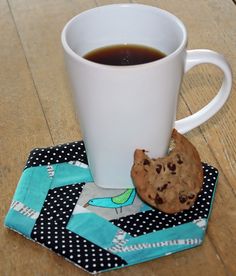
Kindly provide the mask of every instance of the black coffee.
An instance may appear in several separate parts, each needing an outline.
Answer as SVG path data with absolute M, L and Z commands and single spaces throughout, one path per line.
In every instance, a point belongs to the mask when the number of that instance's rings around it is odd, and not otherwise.
M 122 66 L 135 65 L 147 63 L 155 61 L 165 57 L 166 55 L 157 49 L 141 45 L 125 44 L 123 45 L 116 45 L 99 48 L 92 51 L 88 53 L 83 57 L 86 59 L 98 63 L 108 65 Z

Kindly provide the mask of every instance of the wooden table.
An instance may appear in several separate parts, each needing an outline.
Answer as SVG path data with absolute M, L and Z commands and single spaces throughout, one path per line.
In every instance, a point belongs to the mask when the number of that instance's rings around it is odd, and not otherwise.
M 114 0 L 70 0 L 0 0 L 0 110 L 1 114 L 0 127 L 0 177 L 1 181 L 0 202 L 0 275 L 86 275 L 88 274 L 48 250 L 3 227 L 3 220 L 7 212 L 19 178 L 30 150 L 36 147 L 42 147 L 82 139 L 79 127 L 75 120 L 70 92 L 63 61 L 63 54 L 60 41 L 60 33 L 64 25 L 70 18 L 84 10 L 100 5 L 123 2 Z M 105 275 L 174 275 L 236 275 L 236 138 L 236 83 L 234 82 L 231 96 L 224 108 L 212 119 L 200 127 L 190 132 L 187 136 L 196 146 L 203 160 L 217 167 L 221 171 L 213 209 L 204 244 L 197 248 L 138 265 L 104 274 Z M 179 0 L 144 0 L 140 1 L 129 1 L 153 5 L 166 9 L 180 17 L 187 26 L 189 34 L 189 48 L 209 48 L 224 54 L 229 61 L 233 70 L 236 70 L 236 7 L 232 0 L 201 0 L 197 1 Z M 197 110 L 211 99 L 219 87 L 222 77 L 221 72 L 212 66 L 203 65 L 191 70 L 184 79 L 178 114 L 178 119 Z

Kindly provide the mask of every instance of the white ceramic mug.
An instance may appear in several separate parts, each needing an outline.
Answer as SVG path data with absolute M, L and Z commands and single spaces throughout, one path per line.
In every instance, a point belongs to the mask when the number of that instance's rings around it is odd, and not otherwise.
M 136 148 L 146 149 L 151 157 L 161 157 L 167 153 L 172 130 L 174 126 L 179 132 L 184 133 L 200 125 L 214 115 L 224 104 L 229 96 L 232 84 L 232 76 L 230 68 L 224 57 L 218 53 L 208 50 L 186 50 L 187 40 L 187 33 L 184 25 L 178 18 L 166 11 L 154 7 L 136 4 L 116 4 L 96 8 L 86 11 L 74 17 L 67 23 L 62 32 L 62 44 L 64 49 L 66 65 L 72 86 L 76 113 L 80 124 L 87 152 L 90 167 L 95 183 L 99 186 L 107 188 L 126 188 L 133 187 L 130 172 L 133 161 L 133 154 Z M 219 67 L 224 72 L 224 79 L 220 90 L 210 103 L 194 114 L 176 122 L 176 110 L 181 83 L 184 73 L 194 66 L 203 63 L 210 63 Z M 164 52 L 167 56 L 159 60 L 144 64 L 128 66 L 116 66 L 104 65 L 89 61 L 82 57 L 92 50 L 105 46 L 118 44 L 134 44 L 150 46 Z

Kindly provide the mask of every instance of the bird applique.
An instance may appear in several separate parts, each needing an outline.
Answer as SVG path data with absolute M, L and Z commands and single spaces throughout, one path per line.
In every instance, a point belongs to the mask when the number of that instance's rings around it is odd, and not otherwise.
M 122 207 L 124 207 L 128 206 L 132 204 L 135 198 L 136 194 L 136 190 L 131 188 L 126 190 L 120 194 L 112 197 L 94 198 L 89 200 L 83 207 L 93 206 L 98 207 L 107 208 L 111 208 L 115 209 L 116 213 L 117 215 L 118 213 L 117 209 L 119 208 L 120 210 L 120 214 L 122 211 Z

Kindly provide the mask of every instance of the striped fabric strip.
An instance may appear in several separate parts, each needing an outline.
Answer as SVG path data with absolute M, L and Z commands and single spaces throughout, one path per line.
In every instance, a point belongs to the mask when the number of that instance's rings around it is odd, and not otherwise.
M 201 243 L 202 241 L 202 240 L 197 238 L 195 239 L 185 239 L 171 240 L 162 242 L 150 243 L 143 243 L 127 246 L 123 246 L 117 245 L 110 248 L 108 250 L 114 253 L 121 252 L 128 252 L 140 250 L 148 248 L 152 248 L 169 246 L 180 245 L 197 245 Z
M 11 207 L 9 208 L 13 209 L 18 212 L 22 214 L 23 215 L 35 220 L 38 218 L 39 214 L 40 213 L 23 204 L 22 202 L 16 201 L 13 200 L 11 204 Z

